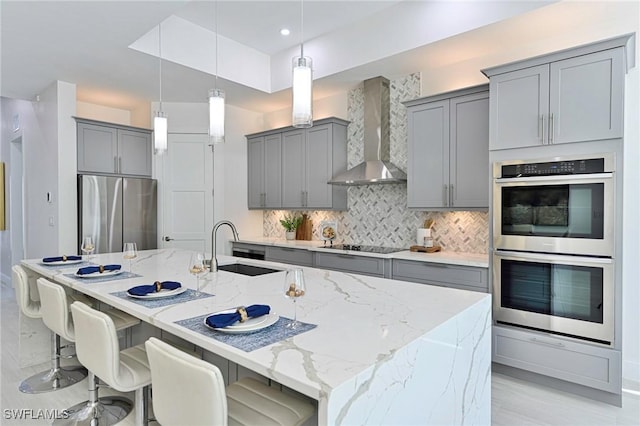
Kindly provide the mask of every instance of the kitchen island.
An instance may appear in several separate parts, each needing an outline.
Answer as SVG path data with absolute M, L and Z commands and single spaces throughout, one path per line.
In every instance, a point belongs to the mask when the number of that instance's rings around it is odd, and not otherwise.
M 318 425 L 385 424 L 490 424 L 491 318 L 491 296 L 487 294 L 303 267 L 308 291 L 298 302 L 298 320 L 317 326 L 293 337 L 248 352 L 176 323 L 240 305 L 269 304 L 274 313 L 291 318 L 293 314 L 293 303 L 284 297 L 284 271 L 253 277 L 222 271 L 206 274 L 201 281 L 201 291 L 215 296 L 155 308 L 142 306 L 134 300 L 113 295 L 133 286 L 167 280 L 178 281 L 193 289 L 196 280 L 187 271 L 190 251 L 164 249 L 143 251 L 133 265 L 133 270 L 139 277 L 97 282 L 70 277 L 77 268 L 70 265 L 64 269 L 40 265 L 38 260 L 23 261 L 24 265 L 35 272 L 131 314 L 152 325 L 312 398 L 318 402 Z M 219 265 L 239 262 L 284 270 L 291 266 L 269 262 L 218 256 Z M 92 261 L 102 264 L 122 262 L 122 254 L 97 255 Z

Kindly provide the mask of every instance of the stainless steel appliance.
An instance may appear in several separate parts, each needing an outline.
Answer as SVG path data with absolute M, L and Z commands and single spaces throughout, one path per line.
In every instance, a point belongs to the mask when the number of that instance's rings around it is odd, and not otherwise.
M 493 257 L 494 283 L 498 284 L 494 289 L 494 316 L 497 322 L 550 332 L 608 345 L 612 344 L 614 333 L 614 261 L 608 258 L 569 256 L 502 251 L 496 250 Z
M 533 162 L 515 161 L 503 162 L 494 164 L 493 214 L 493 227 L 494 249 L 602 256 L 612 256 L 614 244 L 614 177 L 615 170 L 613 153 L 580 157 L 558 158 Z
M 615 311 L 614 300 L 615 278 L 614 245 L 615 189 L 615 159 L 612 153 L 603 154 L 545 159 L 533 161 L 509 161 L 494 163 L 493 208 L 493 257 L 494 317 L 497 323 L 544 331 L 608 345 L 613 345 Z
M 157 181 L 153 179 L 101 176 L 92 175 L 78 175 L 78 254 L 83 237 L 89 236 L 93 238 L 97 253 L 122 252 L 124 242 L 135 242 L 139 250 L 157 248 Z

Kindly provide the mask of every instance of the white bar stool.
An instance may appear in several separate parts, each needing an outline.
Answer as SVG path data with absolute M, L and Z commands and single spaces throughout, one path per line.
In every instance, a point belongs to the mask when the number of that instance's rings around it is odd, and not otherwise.
M 281 392 L 254 379 L 244 378 L 226 387 L 220 370 L 214 365 L 194 357 L 152 336 L 145 344 L 151 368 L 153 395 L 154 416 L 163 426 L 206 425 L 301 425 L 314 414 L 315 409 L 311 403 L 301 398 Z
M 151 382 L 151 374 L 144 344 L 137 345 L 120 351 L 117 333 L 113 318 L 104 312 L 98 311 L 80 302 L 75 302 L 70 306 L 75 327 L 76 350 L 79 361 L 93 374 L 97 376 L 109 386 L 117 391 L 124 392 L 135 391 L 135 425 L 140 426 L 148 422 L 147 404 L 148 396 L 148 387 Z M 98 419 L 94 417 L 85 424 L 105 426 L 111 425 L 108 419 Z M 123 417 L 131 411 L 130 407 Z M 93 400 L 97 397 L 97 389 L 96 396 L 92 395 Z
M 65 366 L 63 369 L 60 365 L 60 336 L 52 331 L 51 360 L 52 365 L 50 370 L 38 373 L 22 381 L 19 386 L 19 390 L 24 393 L 30 394 L 34 394 L 54 391 L 65 388 L 82 380 L 87 376 L 87 370 L 80 365 L 74 366 Z M 16 300 L 21 311 L 26 317 L 34 319 L 42 319 L 41 302 L 35 301 L 37 298 L 31 294 L 31 287 L 29 284 L 29 278 L 24 268 L 19 265 L 12 266 L 12 279 L 16 294 Z M 70 296 L 65 294 L 65 299 Z
M 53 425 L 66 424 L 89 424 L 92 418 L 97 417 L 108 424 L 110 419 L 115 422 L 125 417 L 131 410 L 131 401 L 121 397 L 97 397 L 98 381 L 93 373 L 89 373 L 89 399 L 66 410 L 68 417 L 64 419 L 58 419 Z M 46 326 L 69 342 L 75 342 L 75 329 L 69 309 L 70 307 L 63 287 L 44 278 L 38 278 L 37 284 L 41 300 L 41 313 Z M 118 310 L 111 310 L 107 313 L 113 320 L 116 330 L 125 329 L 141 323 L 138 319 Z

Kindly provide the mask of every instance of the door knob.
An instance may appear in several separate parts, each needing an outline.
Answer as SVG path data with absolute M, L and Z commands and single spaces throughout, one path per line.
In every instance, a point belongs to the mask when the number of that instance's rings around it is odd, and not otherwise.
M 164 236 L 164 241 L 172 241 L 173 239 L 168 236 Z

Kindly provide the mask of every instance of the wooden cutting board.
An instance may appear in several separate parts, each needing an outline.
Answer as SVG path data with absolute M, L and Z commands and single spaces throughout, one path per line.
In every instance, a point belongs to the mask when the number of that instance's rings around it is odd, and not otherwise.
M 426 247 L 422 246 L 414 245 L 410 247 L 410 251 L 413 252 L 419 252 L 432 253 L 441 251 L 441 246 Z
M 303 214 L 303 218 L 302 222 L 296 230 L 296 240 L 312 240 L 312 234 L 313 226 L 312 221 L 307 214 Z

